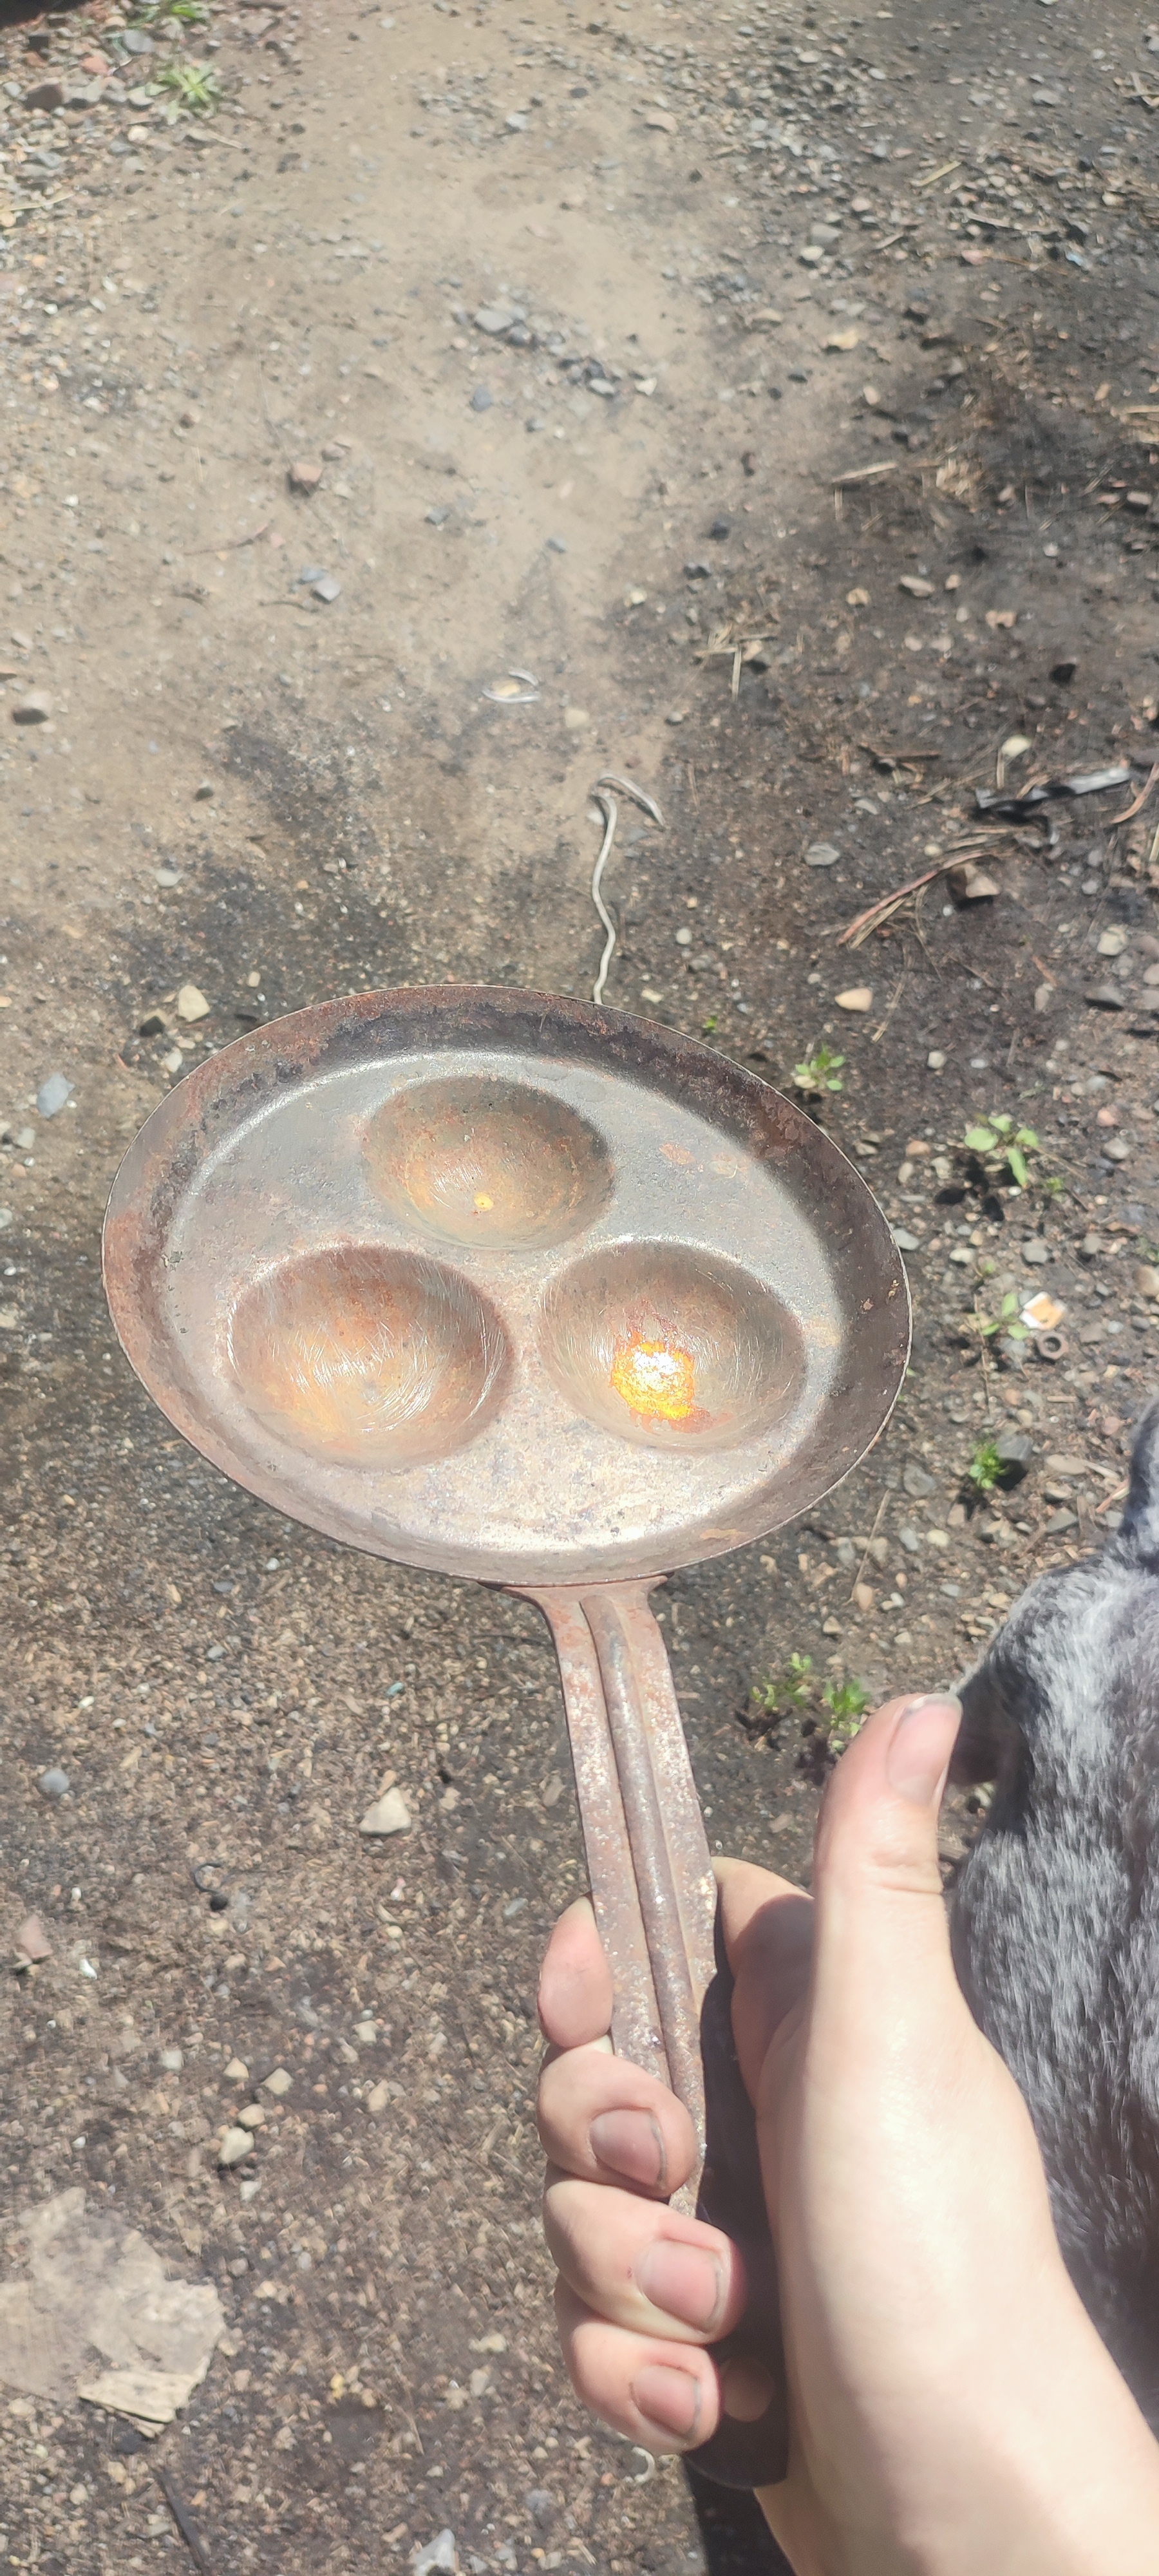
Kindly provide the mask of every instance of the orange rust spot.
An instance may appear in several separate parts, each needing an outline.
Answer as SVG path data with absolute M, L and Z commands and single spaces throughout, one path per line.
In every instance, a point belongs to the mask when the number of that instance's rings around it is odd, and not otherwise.
M 611 1373 L 611 1384 L 635 1415 L 642 1420 L 661 1419 L 676 1423 L 687 1420 L 695 1410 L 695 1375 L 693 1358 L 688 1352 L 659 1340 L 648 1340 L 636 1334 L 629 1342 L 618 1345 Z

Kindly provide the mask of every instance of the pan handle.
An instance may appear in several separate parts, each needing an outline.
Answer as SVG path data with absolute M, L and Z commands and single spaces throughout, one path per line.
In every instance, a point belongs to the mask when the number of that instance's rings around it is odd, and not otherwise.
M 560 1667 L 596 1923 L 613 1973 L 613 2047 L 675 2090 L 692 2117 L 699 2148 L 699 2172 L 677 2197 L 677 2205 L 723 2228 L 743 2250 L 750 2287 L 746 2316 L 716 2352 L 719 2360 L 758 2360 L 772 2382 L 772 2395 L 756 2420 L 726 2415 L 713 2438 L 688 2456 L 722 2484 L 752 2488 L 783 2479 L 787 2465 L 787 2410 L 774 2255 L 768 2229 L 753 2113 L 739 2072 L 731 2029 L 731 1979 L 719 1934 L 714 1876 L 667 1653 L 644 1583 L 627 1582 L 583 1588 L 526 1588 L 552 1628 Z

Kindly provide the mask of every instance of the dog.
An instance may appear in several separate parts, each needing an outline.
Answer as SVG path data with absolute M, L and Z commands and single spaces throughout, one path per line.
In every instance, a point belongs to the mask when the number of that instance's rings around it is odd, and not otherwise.
M 1152 2427 L 1159 2435 L 1159 1403 L 1156 1399 L 1138 1425 L 1122 1522 L 1099 1556 L 1045 1576 L 1027 1591 L 959 1692 L 964 1713 L 950 1776 L 959 1784 L 995 1783 L 987 1823 L 958 1877 L 949 1904 L 956 1973 L 975 2018 L 1014 2075 L 1034 2120 L 1063 2256 L 1085 2306 Z

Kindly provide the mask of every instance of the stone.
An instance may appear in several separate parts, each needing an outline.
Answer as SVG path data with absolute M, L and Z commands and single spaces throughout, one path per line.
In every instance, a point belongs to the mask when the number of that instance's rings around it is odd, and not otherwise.
M 210 781 L 201 781 L 194 791 L 194 801 L 202 802 L 207 801 L 212 801 L 215 793 L 214 784 Z
M 471 399 L 471 407 L 474 412 L 481 413 L 488 411 L 493 406 L 493 397 L 489 389 L 483 385 L 477 385 L 474 389 Z
M 159 2058 L 159 2063 L 163 2071 L 170 2073 L 180 2073 L 184 2064 L 184 2053 L 178 2046 L 162 2049 Z
M 1107 984 L 1087 989 L 1084 998 L 1088 1006 L 1110 1011 L 1119 1011 L 1127 1008 L 1127 997 L 1121 989 Z
M 876 1603 L 876 1595 L 871 1586 L 862 1580 L 854 1585 L 851 1596 L 854 1606 L 865 1615 L 872 1612 Z
M 913 1253 L 921 1248 L 920 1239 L 906 1228 L 895 1225 L 892 1229 L 893 1238 L 897 1247 L 904 1252 Z
M 390 2088 L 386 2080 L 381 2080 L 371 2088 L 366 2097 L 366 2107 L 371 2116 L 375 2118 L 381 2117 L 387 2108 L 390 2100 Z
M 732 528 L 732 522 L 727 516 L 722 515 L 715 517 L 707 533 L 711 541 L 724 542 L 730 536 Z
M 900 577 L 898 587 L 912 596 L 920 598 L 925 598 L 934 595 L 935 585 L 930 581 L 911 574 Z
M 293 2079 L 285 2068 L 277 2067 L 263 2080 L 261 2089 L 267 2092 L 275 2099 L 282 2099 L 292 2088 Z
M 453 2532 L 448 2526 L 416 2552 L 411 2561 L 412 2576 L 458 2576 L 460 2564 Z
M 31 1913 L 21 1925 L 17 1934 L 16 1947 L 25 1959 L 35 1964 L 51 1957 L 51 1946 L 39 1916 Z
M 1090 1473 L 1088 1463 L 1083 1457 L 1066 1453 L 1049 1453 L 1045 1461 L 1046 1472 L 1052 1477 L 1074 1480 L 1081 1480 Z
M 341 594 L 342 586 L 332 574 L 325 572 L 310 585 L 312 595 L 324 604 L 332 604 Z
M 925 1498 L 936 1491 L 936 1479 L 917 1461 L 912 1459 L 907 1461 L 903 1469 L 902 1481 L 905 1492 L 912 1498 Z
M 564 711 L 564 723 L 566 731 L 578 733 L 586 729 L 590 721 L 588 713 L 579 707 L 569 706 Z
M 401 1789 L 391 1788 L 382 1795 L 367 1811 L 360 1823 L 359 1832 L 366 1836 L 389 1836 L 409 1831 L 411 1822 L 410 1810 Z
M 1053 1510 L 1048 1516 L 1044 1525 L 1045 1533 L 1052 1536 L 1060 1535 L 1078 1526 L 1078 1515 L 1067 1506 Z
M 122 32 L 119 39 L 121 49 L 129 54 L 141 56 L 149 54 L 155 50 L 153 38 L 142 30 L 131 28 Z
M 555 2518 L 557 2510 L 556 2500 L 547 2489 L 535 2488 L 528 2493 L 525 2500 L 527 2508 L 540 2529 L 547 2529 Z
M 1159 1300 L 1159 1268 L 1139 1263 L 1132 1268 L 1132 1284 L 1137 1294 L 1146 1299 Z
M 253 2152 L 254 2140 L 248 2129 L 239 2125 L 231 2125 L 225 2131 L 219 2144 L 217 2161 L 220 2167 L 229 2168 L 238 2164 Z
M 71 1785 L 69 1777 L 61 1768 L 51 1767 L 40 1776 L 39 1784 L 42 1794 L 50 1798 L 59 1799 L 70 1794 Z
M 1025 1477 L 1033 1457 L 1033 1443 L 1029 1435 L 1019 1431 L 1009 1430 L 999 1434 L 993 1446 L 1003 1468 L 1003 1483 L 1016 1484 Z
M 73 1092 L 74 1084 L 62 1073 L 54 1073 L 46 1079 L 37 1091 L 36 1102 L 38 1113 L 45 1118 L 52 1118 L 62 1110 Z
M 1023 1261 L 1032 1266 L 1041 1266 L 1049 1262 L 1051 1256 L 1048 1245 L 1040 1238 L 1034 1237 L 1023 1243 L 1021 1248 Z
M 947 1059 L 945 1053 L 939 1049 L 928 1052 L 926 1061 L 928 1069 L 935 1072 L 940 1072 L 945 1066 Z
M 323 466 L 306 460 L 299 460 L 288 466 L 287 477 L 289 487 L 292 492 L 302 496 L 309 496 L 317 492 L 323 478 Z
M 12 722 L 20 726 L 34 726 L 49 722 L 52 714 L 52 700 L 46 692 L 33 691 L 16 700 L 10 710 Z
M 900 1545 L 907 1554 L 916 1554 L 920 1552 L 921 1541 L 919 1532 L 911 1525 L 906 1525 L 899 1528 L 898 1537 Z
M 51 112 L 65 103 L 65 91 L 61 81 L 50 79 L 39 83 L 23 95 L 22 105 L 29 109 L 39 109 Z
M 841 855 L 838 846 L 828 842 L 820 841 L 809 845 L 804 854 L 806 865 L 827 868 L 837 863 Z
M 552 535 L 546 541 L 548 550 L 558 555 L 565 555 L 568 550 L 567 541 L 558 535 Z
M 475 328 L 485 335 L 497 337 L 506 333 L 517 318 L 513 308 L 498 306 L 483 306 L 476 311 L 472 318 Z
M 1074 679 L 1078 666 L 1077 657 L 1070 655 L 1062 655 L 1051 666 L 1050 677 L 1057 685 L 1066 686 Z
M 233 2084 L 246 2084 L 249 2080 L 249 2069 L 245 2062 L 234 2056 L 229 2062 L 224 2070 L 223 2081 Z
M 263 2106 L 257 2103 L 252 2103 L 245 2106 L 238 2115 L 238 2125 L 250 2132 L 256 2131 L 266 2124 L 267 2114 Z
M 1126 949 L 1128 943 L 1126 930 L 1117 925 L 1113 925 L 1102 931 L 1097 944 L 1097 953 L 1101 956 L 1110 958 L 1117 957 Z
M 1102 1149 L 1109 1160 L 1121 1164 L 1130 1158 L 1132 1149 L 1130 1143 L 1122 1137 L 1110 1137 Z
M 187 1023 L 197 1022 L 209 1014 L 211 1005 L 199 988 L 190 982 L 181 986 L 177 994 L 175 1007 L 178 1018 Z
M 837 1007 L 849 1013 L 861 1014 L 866 1013 L 872 1008 L 873 988 L 866 986 L 847 989 L 835 997 Z
M 364 2018 L 354 2027 L 354 2036 L 359 2045 L 364 2047 L 376 2044 L 379 2036 L 378 2024 L 372 2018 Z M 441 1802 L 445 1805 L 446 1801 Z
M 1107 1249 L 1106 1241 L 1096 1231 L 1088 1231 L 1077 1247 L 1078 1257 L 1085 1263 L 1091 1263 L 1105 1254 Z

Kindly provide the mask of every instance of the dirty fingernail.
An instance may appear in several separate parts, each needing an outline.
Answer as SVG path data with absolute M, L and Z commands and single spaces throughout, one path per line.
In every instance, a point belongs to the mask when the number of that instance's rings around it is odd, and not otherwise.
M 663 2187 L 666 2175 L 666 2155 L 662 2133 L 652 2115 L 644 2111 L 626 2109 L 601 2114 L 592 2122 L 589 2135 L 592 2152 L 601 2165 L 623 2178 L 651 2188 Z
M 892 1788 L 911 1803 L 930 1806 L 941 1794 L 961 1717 L 960 1704 L 952 1697 L 932 1695 L 910 1701 L 901 1710 L 887 1756 L 887 1775 Z
M 689 2440 L 695 2435 L 700 2415 L 701 2394 L 699 2380 L 679 2368 L 656 2364 L 641 2368 L 632 2384 L 631 2394 L 641 2415 L 679 2440 Z
M 662 2239 L 647 2247 L 634 2267 L 636 2284 L 646 2299 L 663 2311 L 702 2331 L 710 2333 L 723 2307 L 724 2287 L 720 2260 L 706 2249 Z

